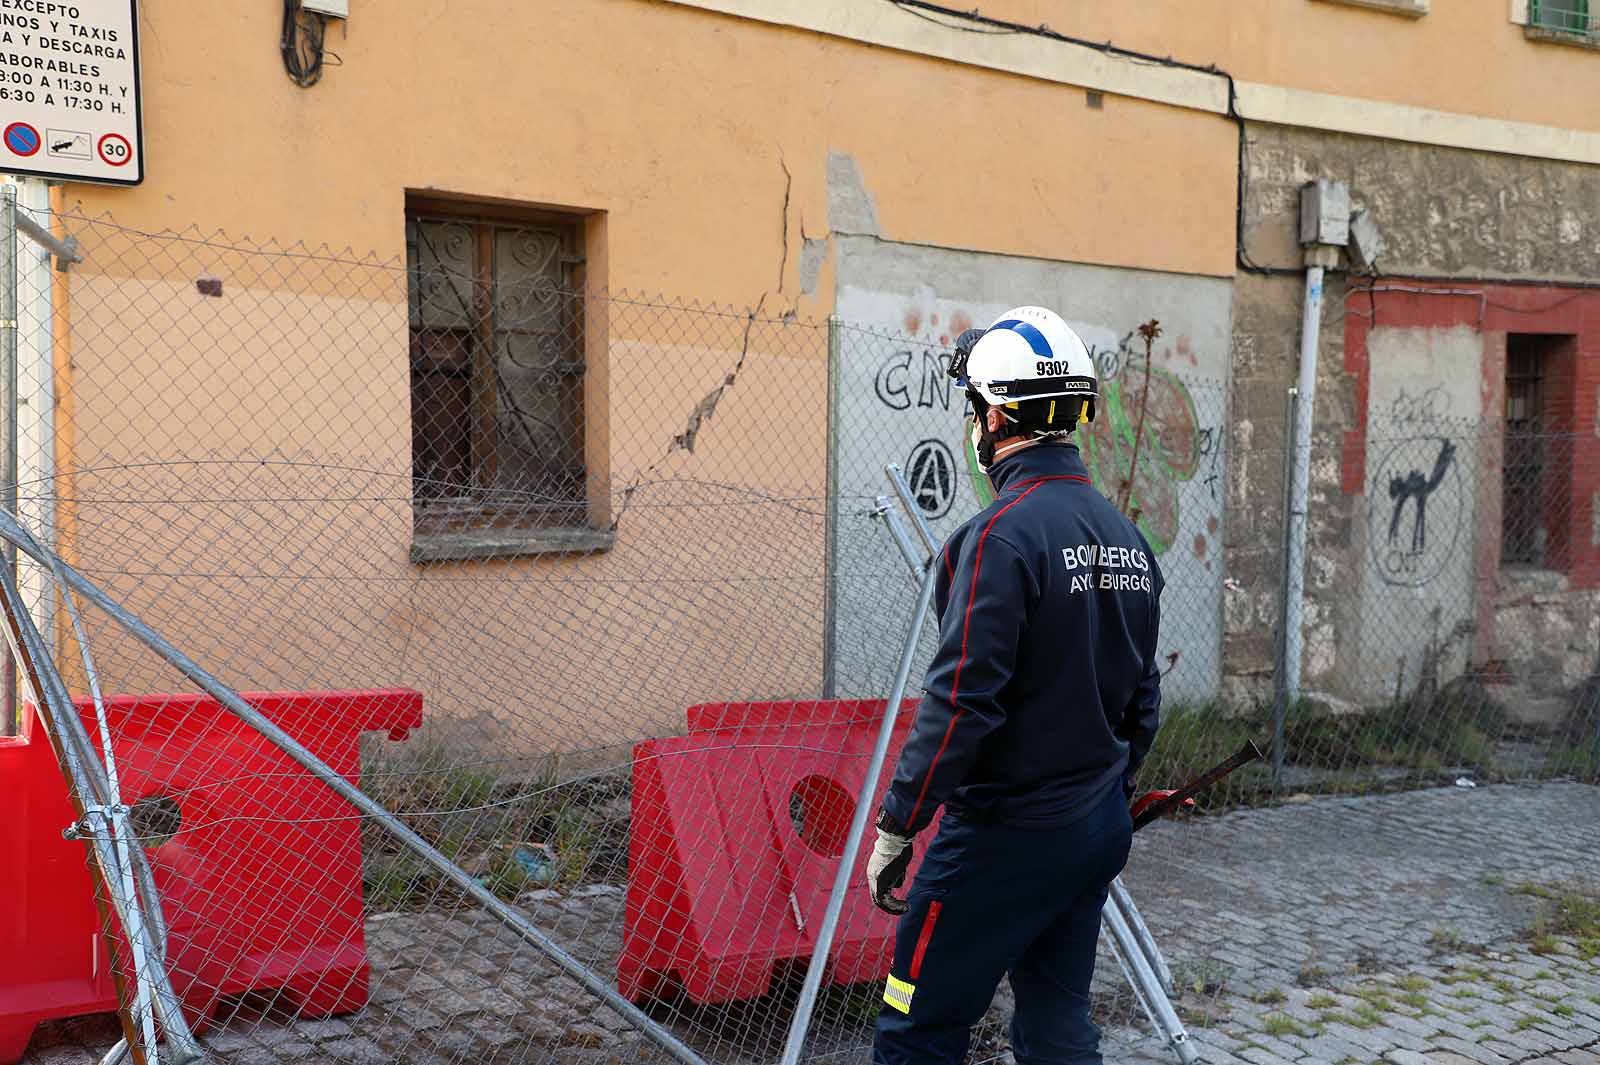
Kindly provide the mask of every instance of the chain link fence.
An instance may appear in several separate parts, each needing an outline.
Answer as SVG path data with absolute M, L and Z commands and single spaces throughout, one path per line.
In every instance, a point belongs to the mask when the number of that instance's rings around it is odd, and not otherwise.
M 883 526 L 884 464 L 900 465 L 922 514 L 942 536 L 986 502 L 961 444 L 961 404 L 943 377 L 951 335 L 804 321 L 774 306 L 735 309 L 593 290 L 560 232 L 450 214 L 409 219 L 405 262 L 197 233 L 152 233 L 68 212 L 54 223 L 77 238 L 85 260 L 65 274 L 20 254 L 15 514 L 39 547 L 18 560 L 18 591 L 94 747 L 116 764 L 114 801 L 60 807 L 49 833 L 76 819 L 87 837 L 130 836 L 147 857 L 173 992 L 218 1060 L 576 1062 L 672 1060 L 677 1045 L 710 1063 L 780 1059 L 904 640 L 917 640 L 911 696 L 933 647 L 931 627 L 908 633 L 917 587 Z M 1137 519 L 1163 566 L 1166 721 L 1141 783 L 1172 787 L 1254 739 L 1275 752 L 1200 799 L 1202 817 L 1141 832 L 1127 883 L 1173 965 L 1172 992 L 1192 1027 L 1221 1031 L 1283 987 L 1335 986 L 1379 948 L 1326 930 L 1339 907 L 1289 895 L 1295 843 L 1393 816 L 1395 796 L 1438 785 L 1595 779 L 1600 748 L 1600 603 L 1574 488 L 1600 479 L 1592 434 L 1433 417 L 1367 425 L 1358 492 L 1340 493 L 1352 457 L 1343 435 L 1317 433 L 1303 692 L 1291 702 L 1271 693 L 1282 603 L 1282 427 L 1233 423 L 1226 386 L 1150 357 L 1133 332 L 1100 358 L 1106 395 L 1081 448 L 1098 487 Z M 894 924 L 850 892 L 802 1060 L 865 1061 Z M 75 872 L 88 955 L 63 959 L 83 992 L 37 1021 L 125 1006 L 130 1035 L 153 1006 L 135 996 L 135 934 L 85 901 L 107 883 Z M 398 821 L 354 807 L 197 684 L 196 674 L 110 615 L 91 588 L 142 621 Z M 1108 956 L 1096 982 L 1097 1017 L 1111 1030 L 1142 1027 L 1145 1018 Z M 1434 951 L 1440 911 L 1419 909 L 1376 933 Z M 1005 991 L 975 1036 L 973 1061 L 1007 1059 Z M 1546 886 L 1593 878 L 1583 861 L 1558 853 L 1525 879 Z M 29 711 L 3 758 L 42 757 L 46 729 Z M 43 681 L 24 670 L 19 700 L 37 701 Z

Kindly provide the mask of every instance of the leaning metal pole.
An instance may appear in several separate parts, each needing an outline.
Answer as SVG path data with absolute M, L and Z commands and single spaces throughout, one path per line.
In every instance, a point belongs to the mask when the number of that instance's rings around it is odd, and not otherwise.
M 678 1039 L 567 952 L 390 813 L 224 684 L 64 561 L 58 561 L 61 574 L 73 589 L 115 620 L 135 638 L 167 661 L 223 706 L 459 888 L 531 946 L 637 1028 L 646 1038 L 684 1065 L 705 1065 L 703 1060 Z M 55 554 L 42 548 L 11 512 L 0 511 L 0 537 L 47 566 Z
M 143 906 L 142 913 L 146 930 L 146 947 L 161 964 L 155 983 L 156 1019 L 175 1033 L 168 1036 L 169 1047 L 177 1050 L 170 1060 L 179 1063 L 201 1059 L 203 1052 L 194 1041 L 165 971 L 169 933 L 162 910 L 162 903 L 146 851 L 141 846 L 130 849 L 132 870 Z M 112 806 L 109 796 L 121 794 L 112 788 L 107 774 L 97 761 L 96 753 L 80 720 L 72 713 L 57 731 L 62 732 L 61 741 L 72 745 L 78 763 L 86 773 L 88 785 L 102 807 Z M 125 1038 L 102 1058 L 102 1065 L 116 1065 L 128 1056 L 130 1049 Z M 61 684 L 59 700 L 70 705 L 70 697 Z M 59 683 L 59 675 L 52 671 L 45 683 Z
M 1175 1010 L 1165 995 L 1161 993 L 1159 979 L 1120 908 L 1113 904 L 1104 907 L 1102 915 L 1106 928 L 1111 934 L 1115 946 L 1125 965 L 1132 970 L 1132 983 L 1136 989 L 1145 989 L 1139 996 L 1163 1037 L 1174 1050 L 1184 1065 L 1192 1065 L 1199 1060 L 1198 1053 Z
M 160 914 L 161 903 L 145 851 L 137 847 L 131 850 L 133 870 L 143 902 L 142 923 L 143 953 L 160 963 L 149 967 L 153 974 L 155 1016 L 166 1032 L 170 1061 L 178 1065 L 206 1057 L 191 1032 L 165 969 L 167 928 Z M 120 794 L 111 790 L 106 773 L 97 760 L 96 753 L 57 672 L 53 668 L 43 674 L 42 685 L 47 695 L 40 697 L 41 713 L 48 713 L 52 732 L 64 750 L 64 757 L 73 760 L 87 794 L 91 796 L 101 812 L 121 804 L 111 797 Z M 95 821 L 104 821 L 104 813 L 91 816 L 86 811 L 83 825 L 89 829 L 87 835 L 77 826 L 68 826 L 69 838 L 88 838 L 93 846 L 110 838 L 95 830 Z M 42 640 L 35 628 L 33 645 L 42 649 Z M 123 1057 L 129 1051 L 125 1040 L 117 1045 Z M 69 712 L 62 715 L 58 707 L 69 707 Z
M 928 524 L 914 495 L 899 466 L 895 464 L 889 464 L 886 468 L 887 474 L 902 505 L 910 516 L 926 548 L 931 555 L 937 556 L 942 546 L 941 541 L 937 538 Z
M 155 1018 L 162 1025 L 169 1048 L 169 1060 L 176 1065 L 204 1059 L 205 1053 L 195 1040 L 166 971 L 167 926 L 161 915 L 161 902 L 146 853 L 142 847 L 133 847 L 130 853 L 133 873 L 142 902 L 141 919 L 142 954 L 156 962 L 144 962 L 153 974 Z M 120 808 L 120 794 L 111 789 L 106 772 L 98 762 L 90 739 L 75 711 L 67 714 L 52 710 L 53 726 L 61 735 L 61 743 L 69 746 L 88 787 L 103 811 Z M 95 823 L 108 824 L 108 815 L 102 813 L 98 818 L 86 820 L 87 835 L 74 825 L 67 830 L 82 838 L 103 842 L 111 837 L 96 830 Z M 59 688 L 54 703 L 71 708 L 71 700 L 57 674 L 52 671 L 45 678 L 46 686 Z M 129 1050 L 124 1040 L 113 1052 L 123 1057 Z M 118 810 L 118 815 L 125 817 L 125 811 Z
M 841 914 L 845 895 L 851 886 L 856 859 L 865 831 L 877 785 L 886 758 L 899 710 L 907 688 L 921 633 L 931 607 L 937 572 L 934 558 L 930 557 L 923 563 L 919 595 L 903 645 L 899 662 L 877 738 L 866 770 L 821 926 L 790 1025 L 781 1061 L 783 1065 L 798 1065 Z
M 120 801 L 121 790 L 111 734 L 98 675 L 72 592 L 60 574 L 59 556 L 53 556 L 54 576 L 67 611 L 80 652 L 95 711 L 107 782 L 107 795 L 111 798 L 110 813 L 101 820 L 113 834 L 121 879 L 121 890 L 127 902 L 130 922 L 128 933 L 134 965 L 135 991 L 135 1020 L 140 1026 L 150 1065 L 157 1065 L 156 1034 L 149 965 L 151 960 L 145 956 L 145 916 L 138 895 L 129 843 L 132 833 L 126 808 Z
M 1155 974 L 1160 988 L 1169 996 L 1174 990 L 1171 971 L 1154 938 L 1119 876 L 1111 882 L 1108 896 L 1110 902 L 1119 909 Z
M 123 895 L 119 863 L 108 834 L 96 829 L 118 797 L 108 794 L 104 777 L 92 771 L 98 767 L 87 747 L 87 738 L 64 684 L 45 650 L 44 641 L 23 605 L 19 588 L 9 567 L 0 567 L 0 609 L 5 615 L 7 640 L 22 677 L 25 672 L 41 715 L 48 722 L 69 786 L 70 797 L 90 831 L 84 834 L 114 913 L 130 936 L 139 934 L 143 953 L 154 961 L 148 964 L 154 984 L 156 1014 L 165 1031 L 171 1052 L 170 1060 L 178 1065 L 204 1058 L 204 1052 L 193 1039 L 148 929 L 129 913 L 138 904 Z M 32 537 L 16 525 L 30 544 Z

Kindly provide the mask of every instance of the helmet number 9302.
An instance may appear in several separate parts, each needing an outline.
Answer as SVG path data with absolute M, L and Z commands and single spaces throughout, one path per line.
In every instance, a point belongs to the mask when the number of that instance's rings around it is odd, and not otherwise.
M 1036 375 L 1040 377 L 1049 377 L 1066 376 L 1071 372 L 1066 361 L 1041 361 L 1036 364 Z

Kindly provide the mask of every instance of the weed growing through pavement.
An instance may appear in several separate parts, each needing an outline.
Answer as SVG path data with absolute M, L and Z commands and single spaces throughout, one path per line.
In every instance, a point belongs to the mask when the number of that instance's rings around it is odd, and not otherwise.
M 1302 1036 L 1307 1035 L 1301 1024 L 1293 1018 L 1281 1013 L 1267 1014 L 1262 1020 L 1262 1030 L 1265 1034 L 1278 1038 L 1288 1035 Z

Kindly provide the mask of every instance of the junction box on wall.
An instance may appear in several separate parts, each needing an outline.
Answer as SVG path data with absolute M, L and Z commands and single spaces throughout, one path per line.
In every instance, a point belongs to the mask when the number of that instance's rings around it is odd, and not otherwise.
M 349 8 L 349 0 L 301 0 L 302 11 L 322 14 L 329 17 L 348 18 Z

